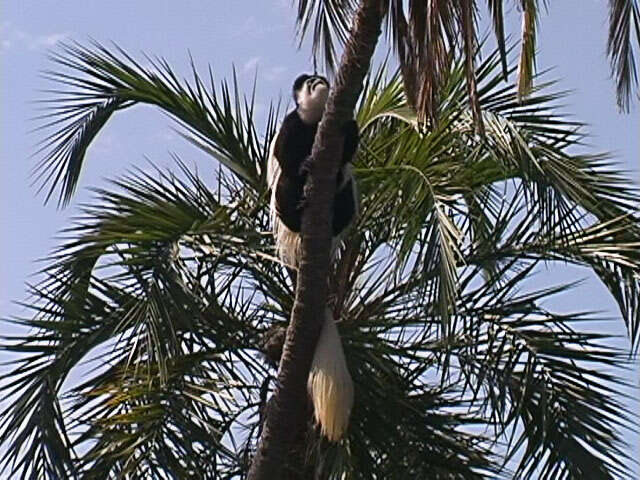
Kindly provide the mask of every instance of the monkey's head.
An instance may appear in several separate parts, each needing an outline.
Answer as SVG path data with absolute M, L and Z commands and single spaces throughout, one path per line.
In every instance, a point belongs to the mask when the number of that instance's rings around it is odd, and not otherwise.
M 306 123 L 316 123 L 321 119 L 328 96 L 329 90 L 329 83 L 325 77 L 317 75 L 311 75 L 303 74 L 296 79 L 293 85 L 293 97 L 299 114 L 302 120 Z

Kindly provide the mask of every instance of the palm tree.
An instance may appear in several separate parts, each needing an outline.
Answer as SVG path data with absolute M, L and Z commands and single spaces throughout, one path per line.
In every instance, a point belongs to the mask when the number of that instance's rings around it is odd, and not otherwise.
M 608 336 L 583 327 L 596 317 L 585 312 L 556 313 L 541 306 L 553 294 L 575 302 L 573 285 L 551 285 L 531 292 L 524 284 L 538 264 L 571 263 L 591 268 L 618 301 L 635 352 L 638 348 L 640 281 L 638 194 L 604 154 L 574 153 L 583 140 L 581 125 L 567 121 L 554 105 L 561 96 L 542 83 L 525 98 L 504 82 L 498 50 L 477 67 L 478 96 L 486 134 L 477 135 L 472 110 L 467 107 L 466 63 L 452 63 L 438 92 L 438 123 L 425 130 L 408 102 L 401 73 L 387 74 L 384 68 L 367 77 L 356 108 L 362 139 L 356 162 L 363 211 L 328 273 L 330 305 L 342 320 L 340 328 L 357 396 L 347 437 L 333 445 L 320 438 L 310 421 L 306 398 L 293 396 L 304 415 L 304 431 L 287 422 L 301 448 L 286 452 L 281 478 L 580 478 L 630 478 L 629 460 L 620 432 L 638 425 L 620 399 L 620 373 L 628 361 L 627 353 L 607 346 Z M 284 330 L 294 304 L 294 285 L 272 251 L 265 174 L 268 149 L 280 112 L 273 106 L 263 127 L 256 126 L 252 99 L 241 96 L 236 85 L 195 76 L 182 82 L 164 61 L 150 59 L 148 68 L 123 52 L 71 44 L 56 58 L 60 66 L 50 77 L 68 87 L 54 103 L 40 172 L 51 196 L 60 184 L 63 202 L 68 201 L 76 186 L 87 148 L 112 115 L 138 104 L 154 105 L 178 121 L 185 137 L 221 165 L 211 186 L 177 157 L 177 171 L 137 170 L 97 191 L 50 259 L 42 282 L 32 287 L 31 317 L 15 320 L 31 329 L 26 335 L 5 339 L 3 347 L 18 354 L 13 371 L 2 378 L 4 395 L 12 400 L 0 420 L 4 472 L 20 478 L 245 478 L 256 463 L 259 440 L 273 409 L 288 410 L 274 403 L 276 366 L 286 351 Z
M 298 31 L 303 37 L 314 17 L 314 52 L 324 51 L 328 71 L 333 69 L 334 36 L 345 45 L 327 105 L 314 142 L 310 163 L 323 168 L 312 168 L 306 185 L 307 207 L 301 230 L 302 243 L 300 268 L 297 275 L 296 298 L 286 339 L 272 408 L 268 410 L 262 438 L 249 475 L 252 480 L 277 478 L 288 453 L 304 432 L 305 413 L 302 401 L 305 397 L 305 384 L 322 321 L 320 317 L 327 296 L 326 282 L 329 270 L 330 218 L 330 203 L 334 193 L 337 162 L 341 155 L 341 125 L 351 117 L 381 31 L 383 20 L 387 18 L 387 30 L 395 45 L 400 62 L 405 95 L 417 114 L 417 121 L 422 128 L 437 128 L 439 96 L 452 59 L 459 51 L 465 59 L 466 86 L 476 131 L 484 136 L 484 120 L 478 96 L 475 62 L 477 43 L 475 28 L 477 2 L 473 0 L 444 1 L 438 0 L 361 0 L 298 0 Z M 632 85 L 637 87 L 631 32 L 633 25 L 640 42 L 640 14 L 635 0 L 611 0 L 610 5 L 609 54 L 618 82 L 618 101 L 621 108 L 627 107 Z M 520 0 L 523 16 L 521 52 L 518 70 L 518 100 L 522 100 L 532 89 L 538 0 Z M 492 15 L 505 79 L 507 75 L 502 1 L 487 0 Z M 633 243 L 636 238 L 632 235 L 621 240 Z M 408 7 L 408 22 L 404 16 Z

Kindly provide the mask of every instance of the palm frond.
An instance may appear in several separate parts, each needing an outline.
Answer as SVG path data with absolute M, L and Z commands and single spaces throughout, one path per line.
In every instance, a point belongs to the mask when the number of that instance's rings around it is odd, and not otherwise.
M 475 59 L 477 47 L 477 41 L 475 27 L 476 20 L 475 3 L 471 0 L 460 0 L 460 27 L 462 31 L 463 39 L 463 45 L 465 60 L 465 72 L 468 95 L 475 127 L 480 135 L 484 134 L 484 124 L 481 113 L 476 80 Z
M 259 264 L 243 270 L 241 252 L 259 243 L 269 252 L 269 239 L 253 230 L 265 216 L 244 216 L 255 204 L 248 206 L 245 186 L 231 177 L 228 187 L 217 196 L 181 163 L 185 181 L 171 174 L 160 174 L 160 180 L 141 172 L 116 182 L 122 193 L 101 189 L 95 205 L 86 206 L 83 218 L 65 233 L 72 237 L 55 255 L 42 284 L 32 291 L 41 302 L 33 307 L 35 317 L 19 322 L 34 329 L 35 333 L 6 340 L 5 348 L 24 355 L 2 380 L 8 394 L 21 399 L 4 410 L 0 438 L 8 446 L 3 462 L 6 471 L 13 473 L 45 472 L 39 478 L 69 477 L 75 472 L 107 479 L 119 472 L 143 479 L 153 472 L 212 472 L 212 458 L 231 471 L 238 469 L 239 455 L 225 445 L 239 415 L 255 410 L 259 386 L 268 372 L 256 355 L 263 319 L 251 316 L 251 304 L 262 301 L 250 285 L 250 272 L 260 270 Z M 85 375 L 84 383 L 65 393 L 60 390 L 67 375 L 88 357 L 98 364 Z M 235 199 L 235 207 L 223 206 L 218 200 L 220 194 Z M 261 280 L 284 284 L 284 277 L 268 273 Z M 256 255 L 269 269 L 274 260 Z M 57 407 L 60 397 L 66 398 L 66 407 Z M 72 456 L 74 449 L 84 452 L 79 458 Z M 207 443 L 188 445 L 206 437 Z M 176 449 L 183 444 L 185 459 Z M 231 399 L 244 398 L 240 407 Z
M 510 437 L 507 459 L 515 456 L 520 459 L 515 478 L 551 478 L 555 475 L 575 477 L 611 478 L 615 475 L 630 476 L 625 445 L 621 440 L 620 431 L 633 425 L 633 414 L 620 403 L 612 399 L 612 394 L 620 395 L 621 382 L 614 375 L 589 367 L 597 364 L 622 369 L 626 364 L 625 353 L 606 346 L 604 334 L 582 333 L 575 330 L 575 326 L 593 319 L 586 315 L 557 315 L 540 308 L 539 303 L 548 296 L 567 292 L 568 286 L 561 286 L 527 294 L 510 294 L 511 290 L 532 271 L 530 267 L 523 270 L 501 286 L 490 290 L 485 286 L 472 290 L 463 296 L 458 310 L 470 327 L 476 321 L 485 326 L 479 329 L 469 328 L 460 341 L 462 346 L 456 355 L 465 378 L 482 409 L 488 407 L 496 426 Z M 521 427 L 518 433 L 513 426 L 519 423 Z
M 568 149 L 582 144 L 581 126 L 553 110 L 559 94 L 545 93 L 543 83 L 520 101 L 515 87 L 501 87 L 500 56 L 495 52 L 478 69 L 480 99 L 488 122 L 486 134 L 480 141 L 473 136 L 472 114 L 460 106 L 465 104 L 465 75 L 461 64 L 454 67 L 443 95 L 438 127 L 424 134 L 410 119 L 391 114 L 403 101 L 390 102 L 389 115 L 379 112 L 367 123 L 358 160 L 363 197 L 360 227 L 378 236 L 378 242 L 358 239 L 359 260 L 344 259 L 361 278 L 352 282 L 353 293 L 351 308 L 358 312 L 356 324 L 381 316 L 380 335 L 394 331 L 406 343 L 410 339 L 431 340 L 430 350 L 445 379 L 465 361 L 465 379 L 473 384 L 471 404 L 492 415 L 490 420 L 508 440 L 508 454 L 519 459 L 518 476 L 531 479 L 539 475 L 582 475 L 591 471 L 603 478 L 630 476 L 620 432 L 636 422 L 620 402 L 611 407 L 606 397 L 621 394 L 618 376 L 591 371 L 587 364 L 625 367 L 625 353 L 606 346 L 606 336 L 573 330 L 590 318 L 586 315 L 556 315 L 537 306 L 553 293 L 567 295 L 571 290 L 563 286 L 525 295 L 515 293 L 539 260 L 567 262 L 591 266 L 595 274 L 602 276 L 600 262 L 614 273 L 606 284 L 617 290 L 624 318 L 635 325 L 637 283 L 627 281 L 637 275 L 637 218 L 633 215 L 638 196 L 604 155 L 568 154 Z M 441 257 L 429 233 L 438 210 L 438 199 L 444 200 L 456 231 L 442 242 L 456 252 L 448 263 L 456 294 L 448 296 L 445 311 L 432 295 L 445 289 L 435 264 L 420 264 L 420 256 L 435 262 Z M 426 268 L 403 270 L 402 264 L 384 258 L 403 258 L 399 252 Z M 448 311 L 447 335 L 439 339 L 443 314 Z M 375 96 L 362 102 L 368 112 L 375 103 Z M 458 357 L 456 344 L 472 349 Z M 405 345 L 404 360 L 418 348 Z M 583 445 L 597 441 L 599 454 Z M 514 310 L 489 307 L 494 301 Z M 635 327 L 629 331 L 633 347 L 636 343 Z M 558 405 L 552 414 L 546 412 L 553 401 Z M 468 369 L 483 357 L 487 362 Z M 415 330 L 402 324 L 415 321 Z
M 327 72 L 333 72 L 337 64 L 337 57 L 336 46 L 342 46 L 346 43 L 357 4 L 354 0 L 297 0 L 297 34 L 300 38 L 301 45 L 306 35 L 312 30 L 312 49 L 314 64 L 314 71 L 317 67 L 318 63 L 322 63 Z
M 518 65 L 517 84 L 518 95 L 520 99 L 526 97 L 531 91 L 535 68 L 536 29 L 537 28 L 539 7 L 537 0 L 521 0 L 522 16 L 521 39 L 520 45 L 521 51 Z
M 445 77 L 450 68 L 452 49 L 458 44 L 457 29 L 458 16 L 453 2 L 433 2 L 409 1 L 406 13 L 404 1 L 394 0 L 390 5 L 390 20 L 387 25 L 388 32 L 393 41 L 400 65 L 406 94 L 410 105 L 417 111 L 419 120 L 422 124 L 428 119 L 433 123 L 439 114 L 436 108 L 439 93 L 445 81 Z
M 582 230 L 567 233 L 562 237 L 556 237 L 550 242 L 540 239 L 540 251 L 550 258 L 557 255 L 566 260 L 574 260 L 590 267 L 609 290 L 618 304 L 626 324 L 633 350 L 638 351 L 640 339 L 640 278 L 637 273 L 640 269 L 640 235 L 636 226 L 638 222 L 626 216 L 603 222 L 597 222 Z
M 35 180 L 43 188 L 48 188 L 47 200 L 52 196 L 56 188 L 60 187 L 59 205 L 67 205 L 75 191 L 88 147 L 113 113 L 137 104 L 146 104 L 158 107 L 174 119 L 217 160 L 232 171 L 251 187 L 257 190 L 262 186 L 260 164 L 256 161 L 264 150 L 253 123 L 253 105 L 250 100 L 240 98 L 235 80 L 233 91 L 226 82 L 222 82 L 218 93 L 214 84 L 213 75 L 209 69 L 208 85 L 197 73 L 192 62 L 193 84 L 182 81 L 164 60 L 147 58 L 148 66 L 144 66 L 118 47 L 112 51 L 94 42 L 89 48 L 75 43 L 62 46 L 61 52 L 52 54 L 52 59 L 60 66 L 60 70 L 46 72 L 46 77 L 65 87 L 72 87 L 71 91 L 56 91 L 58 98 L 50 101 L 49 112 L 41 117 L 45 122 L 42 128 L 54 130 L 42 143 L 40 151 L 44 156 L 34 170 Z
M 637 69 L 634 51 L 633 40 L 634 30 L 637 44 L 640 48 L 640 11 L 636 0 L 610 0 L 609 5 L 609 28 L 607 46 L 607 52 L 610 60 L 612 72 L 616 82 L 617 103 L 621 111 L 628 112 L 633 91 L 638 87 Z
M 503 5 L 503 0 L 486 0 L 492 17 L 492 23 L 500 55 L 503 76 L 505 81 L 507 81 L 508 77 L 507 53 L 506 44 L 504 24 Z

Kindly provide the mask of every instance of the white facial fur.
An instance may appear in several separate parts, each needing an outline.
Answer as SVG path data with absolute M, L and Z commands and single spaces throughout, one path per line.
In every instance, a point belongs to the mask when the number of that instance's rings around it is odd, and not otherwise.
M 312 77 L 305 81 L 301 88 L 297 91 L 296 96 L 298 106 L 297 109 L 302 121 L 309 124 L 316 123 L 321 119 L 328 96 L 329 89 L 326 83 L 322 80 L 316 77 Z

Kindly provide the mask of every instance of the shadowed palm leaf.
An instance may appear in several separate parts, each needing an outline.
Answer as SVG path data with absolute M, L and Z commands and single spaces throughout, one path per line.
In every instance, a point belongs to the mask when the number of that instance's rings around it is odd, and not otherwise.
M 251 118 L 253 114 L 253 101 L 239 98 L 234 76 L 233 93 L 227 82 L 222 82 L 220 89 L 216 91 L 211 70 L 206 84 L 193 68 L 193 85 L 181 81 L 164 60 L 147 58 L 150 67 L 145 67 L 118 48 L 116 54 L 97 44 L 93 44 L 92 50 L 77 44 L 63 46 L 62 54 L 52 54 L 52 58 L 62 69 L 45 73 L 56 82 L 74 90 L 60 92 L 45 118 L 54 118 L 42 128 L 54 127 L 58 129 L 43 141 L 41 151 L 45 155 L 35 171 L 37 181 L 49 188 L 47 199 L 51 196 L 56 186 L 60 186 L 60 204 L 67 204 L 75 191 L 88 146 L 113 113 L 137 104 L 147 104 L 159 107 L 187 130 L 190 139 L 235 173 L 250 186 L 259 191 L 264 188 L 258 158 L 266 159 L 266 151 L 258 150 L 262 145 L 252 123 L 245 121 L 245 117 Z
M 438 115 L 437 104 L 452 58 L 464 58 L 468 97 L 478 131 L 483 132 L 483 119 L 479 111 L 480 107 L 476 83 L 475 59 L 477 51 L 477 38 L 476 27 L 480 2 L 473 0 L 442 1 L 438 0 L 382 0 L 387 9 L 386 31 L 396 51 L 401 68 L 405 88 L 409 102 L 418 112 L 421 120 L 436 120 Z M 618 107 L 627 113 L 631 100 L 638 87 L 635 51 L 640 44 L 640 10 L 636 0 L 610 0 L 607 51 L 616 85 Z M 345 45 L 347 28 L 353 20 L 355 10 L 352 0 L 298 0 L 298 33 L 301 40 L 311 31 L 314 57 L 323 59 L 328 71 L 334 70 L 337 47 Z M 514 3 L 521 17 L 521 41 L 516 83 L 520 100 L 530 94 L 535 73 L 536 35 L 541 9 L 547 6 L 547 0 L 516 0 Z M 503 0 L 485 0 L 490 15 L 503 69 L 504 79 L 508 78 L 504 12 L 513 6 Z

